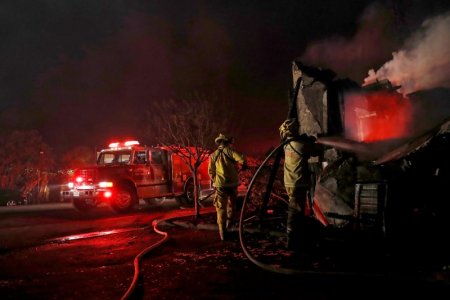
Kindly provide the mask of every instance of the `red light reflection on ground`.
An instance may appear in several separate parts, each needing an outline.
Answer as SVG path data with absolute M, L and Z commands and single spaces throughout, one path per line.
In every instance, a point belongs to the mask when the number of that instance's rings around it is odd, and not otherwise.
M 52 241 L 59 242 L 63 242 L 76 240 L 92 238 L 103 236 L 120 233 L 139 230 L 142 230 L 142 228 L 137 228 L 139 229 L 133 228 L 127 228 L 125 229 L 116 229 L 104 231 L 99 231 L 80 234 L 71 235 L 57 238 L 50 240 Z
M 400 94 L 395 92 L 390 92 L 383 91 L 369 94 L 355 94 L 347 95 L 345 105 L 345 130 L 346 138 L 362 142 L 371 142 L 407 137 L 408 127 L 412 114 L 412 107 L 409 99 L 405 98 Z

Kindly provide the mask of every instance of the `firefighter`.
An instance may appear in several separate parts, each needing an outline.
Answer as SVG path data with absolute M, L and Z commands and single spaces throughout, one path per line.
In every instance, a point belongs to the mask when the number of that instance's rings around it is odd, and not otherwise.
M 211 154 L 208 169 L 209 174 L 215 189 L 215 196 L 213 202 L 216 209 L 218 226 L 220 238 L 222 241 L 226 239 L 227 231 L 233 226 L 236 211 L 237 189 L 239 182 L 238 174 L 239 164 L 242 168 L 246 168 L 246 159 L 244 155 L 231 148 L 233 138 L 220 133 L 215 142 L 218 148 Z
M 279 129 L 281 138 L 284 141 L 291 139 L 291 141 L 284 146 L 285 157 L 284 164 L 284 185 L 289 198 L 288 214 L 286 226 L 287 234 L 287 248 L 290 250 L 298 250 L 301 245 L 300 240 L 305 241 L 309 235 L 306 231 L 306 221 L 308 213 L 307 210 L 310 209 L 308 199 L 308 192 L 311 187 L 311 173 L 308 165 L 308 161 L 315 139 L 304 134 L 300 136 L 298 119 L 292 118 L 284 121 Z

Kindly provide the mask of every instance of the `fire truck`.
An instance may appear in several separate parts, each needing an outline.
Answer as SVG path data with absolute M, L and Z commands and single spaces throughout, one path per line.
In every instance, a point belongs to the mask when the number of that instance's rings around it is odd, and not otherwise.
M 138 141 L 127 141 L 122 143 L 111 143 L 108 148 L 102 150 L 98 153 L 96 165 L 75 170 L 69 181 L 62 189 L 61 196 L 63 200 L 71 201 L 77 210 L 85 212 L 101 204 L 105 203 L 118 213 L 128 212 L 138 205 L 140 198 L 147 201 L 169 197 L 175 197 L 177 201 L 184 204 L 191 203 L 194 198 L 194 181 L 191 172 L 180 156 L 174 153 L 166 147 L 151 147 L 140 145 Z M 200 165 L 197 173 L 200 195 L 207 195 L 212 189 L 208 173 L 208 159 Z

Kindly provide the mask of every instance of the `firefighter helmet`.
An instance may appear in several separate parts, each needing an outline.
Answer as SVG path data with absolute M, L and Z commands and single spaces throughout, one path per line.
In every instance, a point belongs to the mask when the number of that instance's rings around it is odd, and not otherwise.
M 291 137 L 297 136 L 299 131 L 299 124 L 297 119 L 295 118 L 290 118 L 292 119 L 288 119 L 283 122 L 279 129 L 281 138 L 284 139 Z
M 229 136 L 223 135 L 225 134 L 220 133 L 218 137 L 216 137 L 215 141 L 216 145 L 218 145 L 223 142 L 226 143 L 227 143 L 231 144 L 233 140 L 233 138 Z

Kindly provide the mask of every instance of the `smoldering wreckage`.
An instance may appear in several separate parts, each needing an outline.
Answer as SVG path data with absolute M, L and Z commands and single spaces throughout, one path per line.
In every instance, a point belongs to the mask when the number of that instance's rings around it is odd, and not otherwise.
M 401 253 L 418 253 L 425 249 L 429 259 L 439 268 L 450 263 L 445 240 L 450 228 L 450 192 L 448 186 L 450 182 L 450 119 L 449 90 L 437 89 L 416 92 L 405 96 L 399 92 L 400 86 L 394 86 L 388 79 L 381 79 L 364 86 L 347 79 L 338 79 L 333 71 L 305 65 L 299 61 L 293 61 L 293 90 L 290 101 L 288 118 L 298 118 L 300 125 L 300 133 L 315 137 L 322 150 L 317 157 L 311 157 L 308 162 L 313 174 L 314 183 L 309 193 L 309 207 L 306 211 L 311 226 L 301 233 L 308 235 L 304 243 L 312 243 L 329 238 L 330 231 L 333 236 L 360 237 L 368 238 L 372 245 L 402 246 Z M 285 269 L 271 259 L 261 257 L 261 248 L 279 247 L 285 229 L 287 198 L 282 181 L 283 147 L 282 143 L 269 154 L 253 176 L 244 199 L 239 228 L 241 245 L 246 255 L 258 265 L 268 269 L 286 273 L 296 272 L 290 264 Z M 265 240 L 265 245 L 261 247 L 261 240 Z M 372 260 L 367 253 L 367 260 Z

